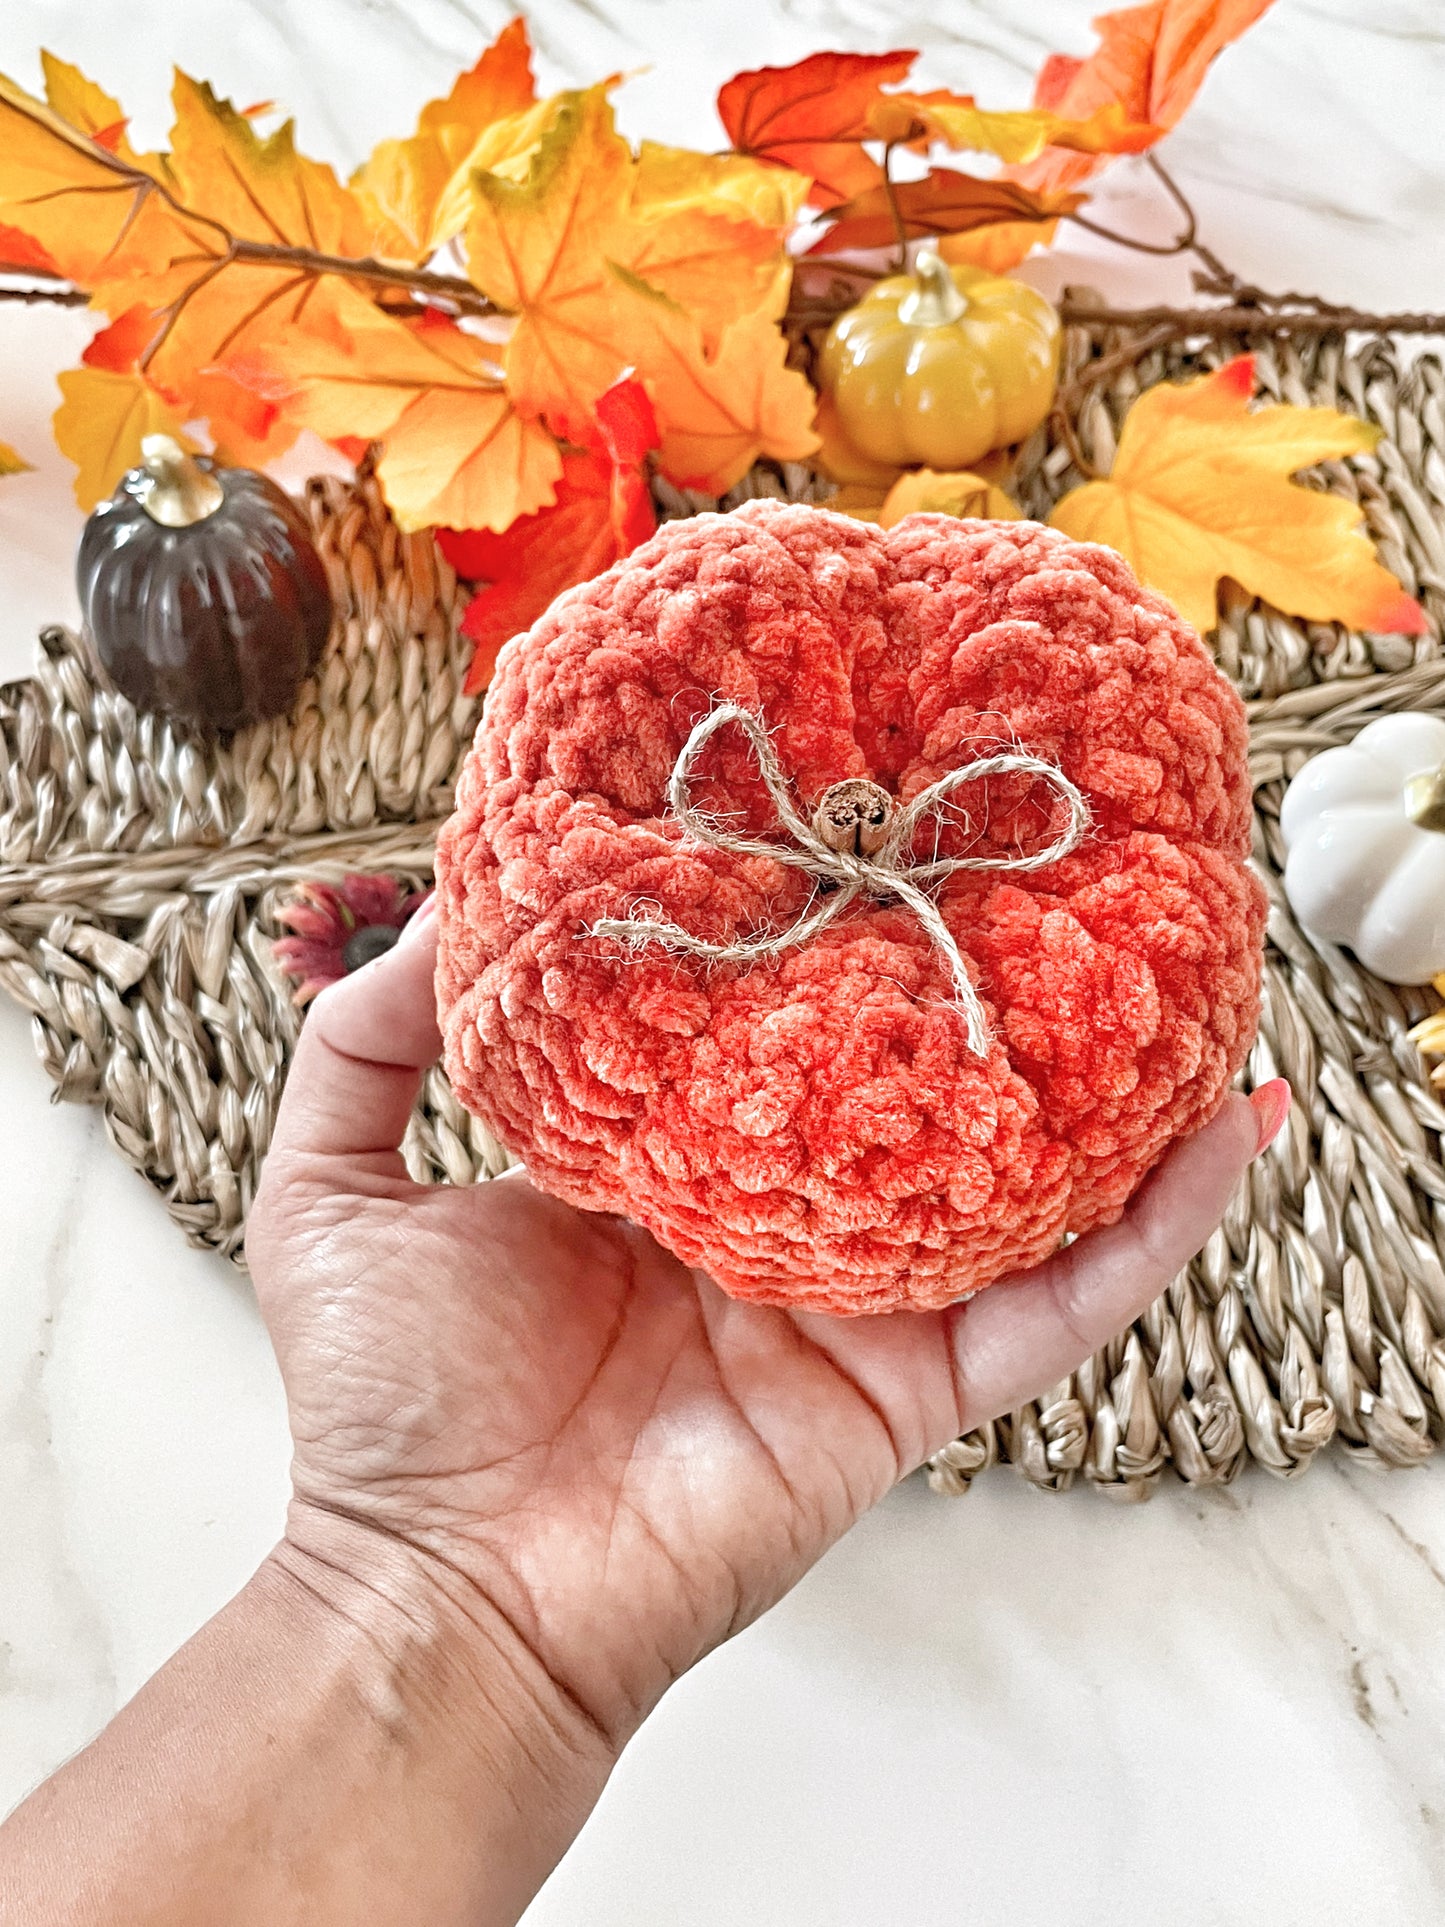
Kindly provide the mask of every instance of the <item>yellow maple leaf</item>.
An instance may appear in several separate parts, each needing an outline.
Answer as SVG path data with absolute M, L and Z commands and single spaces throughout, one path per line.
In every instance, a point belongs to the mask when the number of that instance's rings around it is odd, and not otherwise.
M 1107 102 L 1082 118 L 1065 116 L 1041 107 L 1018 110 L 981 109 L 973 98 L 942 90 L 925 94 L 906 93 L 883 96 L 873 117 L 881 138 L 907 139 L 912 134 L 914 146 L 937 140 L 954 150 L 990 153 L 1010 164 L 1030 162 L 1052 145 L 1094 155 L 1141 151 L 1158 140 L 1162 130 L 1149 124 L 1130 122 L 1120 102 Z
M 1325 460 L 1371 451 L 1381 438 L 1378 428 L 1332 410 L 1281 405 L 1249 410 L 1254 384 L 1253 356 L 1245 355 L 1194 381 L 1150 388 L 1133 405 L 1124 423 L 1111 476 L 1073 489 L 1053 509 L 1051 524 L 1077 539 L 1105 543 L 1123 554 L 1144 582 L 1166 596 L 1201 633 L 1215 625 L 1217 584 L 1223 576 L 1292 615 L 1368 630 L 1418 634 L 1427 626 L 1424 612 L 1376 558 L 1356 502 L 1292 484 L 1291 474 Z
M 28 235 L 61 274 L 89 290 L 103 274 L 118 278 L 155 271 L 193 242 L 191 227 L 178 215 L 163 180 L 106 147 L 8 79 L 0 75 L 0 223 Z
M 58 380 L 64 398 L 52 420 L 57 447 L 78 465 L 73 488 L 77 504 L 87 512 L 112 491 L 126 471 L 139 460 L 142 437 L 154 433 L 170 433 L 190 448 L 195 445 L 180 434 L 181 424 L 165 399 L 141 374 L 84 367 L 60 373 Z
M 926 468 L 903 473 L 887 490 L 856 483 L 843 485 L 825 504 L 828 508 L 887 530 L 914 513 L 933 513 L 980 519 L 1022 519 L 1022 510 L 1009 494 L 987 475 L 972 471 L 935 472 Z
M 231 356 L 244 358 L 259 342 L 299 327 L 318 284 L 314 271 L 296 264 L 228 258 L 228 235 L 251 243 L 353 258 L 367 253 L 368 235 L 361 207 L 328 166 L 298 154 L 290 120 L 263 139 L 247 119 L 205 85 L 177 72 L 172 96 L 176 114 L 167 173 L 179 202 L 209 217 L 192 225 L 192 242 L 149 274 L 98 282 L 94 298 L 112 312 L 141 300 L 158 314 L 158 338 L 145 367 L 151 382 L 188 416 L 206 417 L 218 446 L 256 463 L 275 458 L 293 441 L 298 427 L 282 409 L 259 424 L 252 399 L 214 371 Z
M 258 241 L 305 246 L 327 254 L 360 255 L 365 249 L 367 228 L 355 198 L 338 180 L 331 167 L 297 153 L 293 121 L 288 120 L 267 137 L 260 136 L 248 118 L 216 95 L 210 86 L 177 71 L 172 91 L 175 118 L 168 166 L 181 200 L 222 225 L 233 235 Z
M 41 56 L 48 105 L 61 118 L 126 163 L 149 172 L 159 171 L 156 156 L 138 154 L 127 140 L 128 120 L 119 102 L 75 67 L 42 49 Z
M 879 514 L 880 526 L 887 530 L 908 515 L 916 513 L 935 513 L 958 517 L 989 519 L 1022 519 L 1022 510 L 1006 491 L 982 474 L 971 471 L 938 472 L 925 468 L 901 475 L 883 502 Z
M 699 175 L 700 201 L 677 193 L 677 175 L 664 160 L 650 163 L 647 198 L 637 198 L 639 170 L 626 141 L 616 133 L 604 87 L 564 97 L 522 181 L 478 174 L 473 181 L 475 204 L 466 239 L 469 275 L 495 302 L 518 318 L 507 351 L 507 384 L 524 410 L 574 420 L 633 363 L 645 376 L 649 296 L 659 293 L 688 309 L 708 350 L 715 348 L 730 325 L 748 313 L 776 311 L 787 273 L 779 228 L 748 217 L 717 175 Z
M 508 395 L 492 347 L 431 312 L 410 323 L 394 319 L 344 283 L 332 280 L 319 290 L 302 332 L 270 340 L 262 353 L 263 369 L 250 371 L 251 386 L 280 383 L 286 392 L 290 418 L 329 439 L 382 437 L 386 447 L 378 472 L 388 500 L 403 529 L 434 525 L 498 530 L 552 502 L 563 464 L 556 444 L 537 421 L 520 416 Z
M 423 107 L 413 136 L 382 141 L 350 182 L 366 213 L 376 248 L 387 257 L 422 262 L 464 228 L 470 209 L 470 175 L 477 170 L 513 172 L 525 165 L 555 111 L 555 100 L 536 102 L 526 24 L 520 17 L 506 27 L 473 68 L 461 75 L 447 96 Z
M 790 169 L 734 152 L 708 153 L 644 140 L 638 149 L 632 207 L 641 217 L 653 219 L 698 210 L 751 221 L 782 234 L 791 227 L 806 199 L 810 184 L 808 177 Z
M 7 476 L 30 471 L 33 467 L 14 448 L 4 442 L 0 442 L 0 476 Z
M 638 370 L 653 403 L 661 437 L 657 460 L 662 472 L 679 486 L 719 495 L 735 484 L 761 454 L 780 460 L 801 460 L 819 446 L 812 424 L 816 395 L 802 375 L 786 366 L 787 342 L 767 314 L 744 314 L 725 329 L 714 354 L 706 355 L 701 329 L 695 317 L 653 295 L 637 325 Z

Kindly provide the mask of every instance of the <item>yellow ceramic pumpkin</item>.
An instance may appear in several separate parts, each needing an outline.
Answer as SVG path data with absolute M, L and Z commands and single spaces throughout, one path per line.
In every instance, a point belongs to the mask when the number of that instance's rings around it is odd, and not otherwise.
M 1026 285 L 965 266 L 949 268 L 933 250 L 920 252 L 913 272 L 886 278 L 832 325 L 820 358 L 819 385 L 850 445 L 872 461 L 899 467 L 917 465 L 952 471 L 969 467 L 991 450 L 1024 439 L 1047 415 L 1056 388 L 1061 334 L 1057 313 L 1044 297 Z

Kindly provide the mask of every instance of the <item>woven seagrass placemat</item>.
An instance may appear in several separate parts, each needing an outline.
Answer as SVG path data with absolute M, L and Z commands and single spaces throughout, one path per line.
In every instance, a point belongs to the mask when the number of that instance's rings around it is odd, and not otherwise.
M 944 1449 L 927 1469 L 936 1489 L 956 1493 L 989 1464 L 1010 1459 L 1034 1485 L 1058 1491 L 1082 1478 L 1119 1499 L 1146 1498 L 1167 1468 L 1193 1485 L 1229 1481 L 1251 1457 L 1280 1476 L 1297 1475 L 1333 1437 L 1392 1466 L 1419 1463 L 1445 1433 L 1445 1115 L 1405 1031 L 1436 1002 L 1433 993 L 1395 990 L 1297 929 L 1279 889 L 1278 807 L 1285 782 L 1307 757 L 1393 709 L 1445 709 L 1445 369 L 1431 356 L 1406 364 L 1392 342 L 1324 337 L 1257 347 L 1259 384 L 1271 397 L 1338 406 L 1380 423 L 1387 435 L 1375 457 L 1321 471 L 1320 483 L 1358 498 L 1385 560 L 1433 617 L 1427 638 L 1373 637 L 1291 620 L 1238 596 L 1226 606 L 1215 648 L 1250 707 L 1256 798 L 1256 856 L 1273 896 L 1262 1022 L 1246 1081 L 1286 1075 L 1298 1099 L 1287 1130 L 1253 1170 L 1209 1247 L 1129 1331 L 1037 1401 Z M 456 639 L 457 586 L 427 535 L 399 535 L 365 466 L 354 484 L 317 480 L 307 497 L 339 612 L 324 665 L 292 714 L 219 746 L 187 738 L 95 684 L 82 645 L 58 628 L 42 635 L 35 675 L 0 689 L 0 985 L 31 1013 L 37 1050 L 60 1098 L 100 1104 L 116 1149 L 156 1187 L 191 1240 L 237 1258 L 299 1020 L 270 956 L 279 907 L 301 879 L 377 869 L 422 884 L 478 706 L 460 693 L 467 651 Z M 1131 361 L 1122 336 L 1073 327 L 1066 350 L 1075 401 L 1065 435 L 1040 434 L 1024 453 L 1017 490 L 1027 512 L 1042 514 L 1077 477 L 1073 449 L 1106 468 L 1124 412 L 1144 386 L 1216 363 L 1240 344 L 1160 348 Z M 497 1173 L 507 1157 L 455 1100 L 440 1070 L 430 1074 L 407 1140 L 408 1163 L 419 1178 L 464 1183 Z M 757 468 L 723 505 L 758 494 L 825 496 L 804 470 Z M 718 505 L 659 489 L 665 514 Z

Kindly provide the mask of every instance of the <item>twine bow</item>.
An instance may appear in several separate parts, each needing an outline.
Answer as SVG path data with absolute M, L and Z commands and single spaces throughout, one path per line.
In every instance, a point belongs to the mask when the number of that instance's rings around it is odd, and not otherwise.
M 651 945 L 712 960 L 747 963 L 801 946 L 830 926 L 861 895 L 900 902 L 912 912 L 948 965 L 955 1001 L 965 1020 L 970 1051 L 985 1057 L 990 1039 L 984 1011 L 957 943 L 924 886 L 963 871 L 1032 872 L 1060 860 L 1077 848 L 1089 825 L 1088 807 L 1080 791 L 1052 762 L 1021 752 L 998 753 L 948 772 L 900 808 L 886 790 L 863 778 L 835 784 L 821 797 L 810 822 L 797 810 L 763 719 L 737 703 L 723 703 L 695 725 L 677 758 L 667 789 L 673 817 L 701 844 L 739 855 L 767 857 L 836 887 L 783 931 L 714 944 L 677 925 L 639 915 L 598 920 L 587 933 L 641 949 Z M 1049 783 L 1067 806 L 1068 825 L 1048 846 L 1026 857 L 958 856 L 913 863 L 906 855 L 920 826 L 963 787 L 994 775 L 1028 773 Z M 695 807 L 688 792 L 693 769 L 704 747 L 718 731 L 733 724 L 742 730 L 750 743 L 780 824 L 797 847 L 737 834 Z

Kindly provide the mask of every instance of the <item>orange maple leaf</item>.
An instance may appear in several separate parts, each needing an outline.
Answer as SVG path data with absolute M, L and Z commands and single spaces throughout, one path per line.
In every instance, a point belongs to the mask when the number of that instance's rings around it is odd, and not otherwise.
M 711 154 L 643 140 L 637 154 L 631 210 L 638 219 L 659 220 L 666 216 L 700 212 L 751 222 L 782 235 L 791 227 L 806 199 L 810 183 L 805 175 L 732 152 Z
M 1101 38 L 1095 53 L 1083 60 L 1058 53 L 1047 58 L 1034 89 L 1034 108 L 1085 122 L 1112 109 L 1130 124 L 1152 129 L 1155 140 L 1175 126 L 1195 95 L 1213 59 L 1266 11 L 1273 0 L 1150 0 L 1148 4 L 1102 15 L 1093 22 Z M 1053 228 L 1009 223 L 951 239 L 940 248 L 945 258 L 1004 273 L 1032 250 L 1053 240 Z M 1111 149 L 1090 151 L 1085 144 L 1058 141 L 1027 163 L 1004 168 L 1006 178 L 1046 196 L 1079 187 L 1108 160 Z
M 1125 556 L 1145 583 L 1162 593 L 1201 633 L 1215 626 L 1217 583 L 1226 576 L 1290 614 L 1367 630 L 1419 634 L 1428 626 L 1425 613 L 1378 560 L 1363 527 L 1363 513 L 1357 502 L 1293 484 L 1288 477 L 1321 461 L 1373 451 L 1382 432 L 1371 424 L 1329 409 L 1275 405 L 1253 410 L 1254 357 L 1244 354 L 1204 377 L 1181 384 L 1158 384 L 1135 401 L 1124 422 L 1111 474 L 1065 494 L 1049 520 L 1076 539 L 1106 543 Z
M 822 208 L 844 202 L 880 183 L 883 171 L 860 143 L 879 137 L 877 121 L 884 83 L 906 79 L 917 56 L 914 50 L 873 55 L 821 52 L 787 67 L 743 71 L 724 84 L 717 98 L 717 110 L 735 152 L 789 168 L 812 179 L 811 201 Z
M 1104 14 L 1093 21 L 1101 43 L 1092 55 L 1083 60 L 1060 54 L 1051 55 L 1039 73 L 1034 96 L 1035 107 L 1078 119 L 1113 105 L 1133 121 L 1152 124 L 1161 134 L 1175 126 L 1193 99 L 1215 57 L 1267 11 L 1273 0 L 1150 0 L 1147 4 Z M 1013 178 L 1038 191 L 1056 191 L 1078 186 L 1102 165 L 1102 154 L 1051 151 L 1018 172 Z
M 195 244 L 190 227 L 180 217 L 154 159 L 126 159 L 0 75 L 0 223 L 25 234 L 59 274 L 90 290 L 103 274 L 118 278 L 155 271 L 169 262 L 179 249 Z M 91 87 L 76 75 L 77 92 Z M 115 104 L 103 96 L 106 112 Z
M 786 365 L 789 344 L 767 314 L 746 314 L 727 326 L 713 355 L 706 354 L 698 321 L 672 304 L 655 298 L 637 318 L 638 371 L 652 399 L 660 430 L 658 466 L 678 486 L 720 496 L 740 479 L 762 453 L 784 461 L 804 459 L 820 445 L 813 424 L 817 396 L 802 375 Z
M 284 404 L 291 422 L 309 427 L 326 439 L 382 437 L 386 446 L 378 473 L 397 521 L 406 530 L 433 524 L 497 530 L 551 502 L 563 466 L 556 444 L 539 422 L 519 415 L 503 385 L 495 348 L 429 310 L 406 322 L 392 317 L 342 281 L 321 284 L 300 332 L 269 336 L 264 344 L 227 364 L 229 373 L 254 393 Z
M 827 212 L 825 230 L 809 253 L 875 249 L 890 245 L 896 238 L 894 207 L 909 238 L 956 235 L 1003 222 L 1049 223 L 1078 206 L 1083 198 L 1075 194 L 1038 195 L 1009 181 L 984 179 L 936 167 L 924 179 L 897 183 L 891 190 L 881 185 Z
M 10 476 L 31 470 L 32 466 L 12 446 L 0 441 L 0 476 Z
M 647 393 L 634 378 L 625 377 L 599 398 L 589 445 L 567 450 L 553 505 L 515 521 L 503 534 L 439 529 L 439 544 L 462 578 L 485 584 L 469 603 L 461 628 L 477 644 L 464 687 L 471 694 L 483 689 L 490 679 L 499 649 L 510 637 L 529 628 L 560 592 L 597 574 L 628 553 L 655 531 L 656 519 L 643 468 L 648 451 L 656 446 L 658 431 Z
M 58 265 L 48 251 L 29 234 L 0 222 L 0 269 L 4 272 L 32 272 L 44 275 L 59 275 Z
M 917 56 L 909 50 L 879 55 L 820 53 L 785 68 L 766 68 L 737 75 L 719 91 L 718 110 L 736 152 L 791 167 L 813 179 L 809 200 L 824 209 L 883 188 L 883 168 L 865 151 L 864 142 L 898 143 L 922 149 L 937 141 L 955 149 L 990 153 L 1007 162 L 1031 161 L 1052 143 L 1092 152 L 1138 151 L 1158 138 L 1159 128 L 1135 125 L 1116 101 L 1105 102 L 1082 119 L 1038 104 L 1027 110 L 984 110 L 973 97 L 947 91 L 884 90 L 888 83 L 905 80 Z
M 213 438 L 227 458 L 260 463 L 278 456 L 294 439 L 298 425 L 281 409 L 257 410 L 256 399 L 224 371 L 228 359 L 242 359 L 272 336 L 299 327 L 318 284 L 315 272 L 295 265 L 228 259 L 228 236 L 265 245 L 302 248 L 328 255 L 356 257 L 366 254 L 368 234 L 360 206 L 328 166 L 298 154 L 290 120 L 263 139 L 248 120 L 207 86 L 177 72 L 172 93 L 176 114 L 167 173 L 182 204 L 206 212 L 191 245 L 152 274 L 98 282 L 94 298 L 113 311 L 141 299 L 156 312 L 156 331 L 147 362 L 148 377 L 185 415 L 207 418 Z
M 472 68 L 461 75 L 447 96 L 423 106 L 413 136 L 382 141 L 352 178 L 351 185 L 366 212 L 376 247 L 389 257 L 421 262 L 464 228 L 470 207 L 469 184 L 473 171 L 513 167 L 529 156 L 553 115 L 554 102 L 537 102 L 531 67 L 531 50 L 525 21 L 520 16 L 509 23 Z
M 660 295 L 687 308 L 710 349 L 746 313 L 778 314 L 786 299 L 788 268 L 779 227 L 753 218 L 733 182 L 729 191 L 704 168 L 692 199 L 663 183 L 667 172 L 656 161 L 645 174 L 614 126 L 604 88 L 565 96 L 522 181 L 481 174 L 473 177 L 475 207 L 466 238 L 469 277 L 516 320 L 506 353 L 507 386 L 525 412 L 568 417 L 585 410 L 631 364 L 647 375 L 646 346 L 652 335 L 650 304 Z M 778 214 L 788 206 L 774 195 L 767 204 Z

